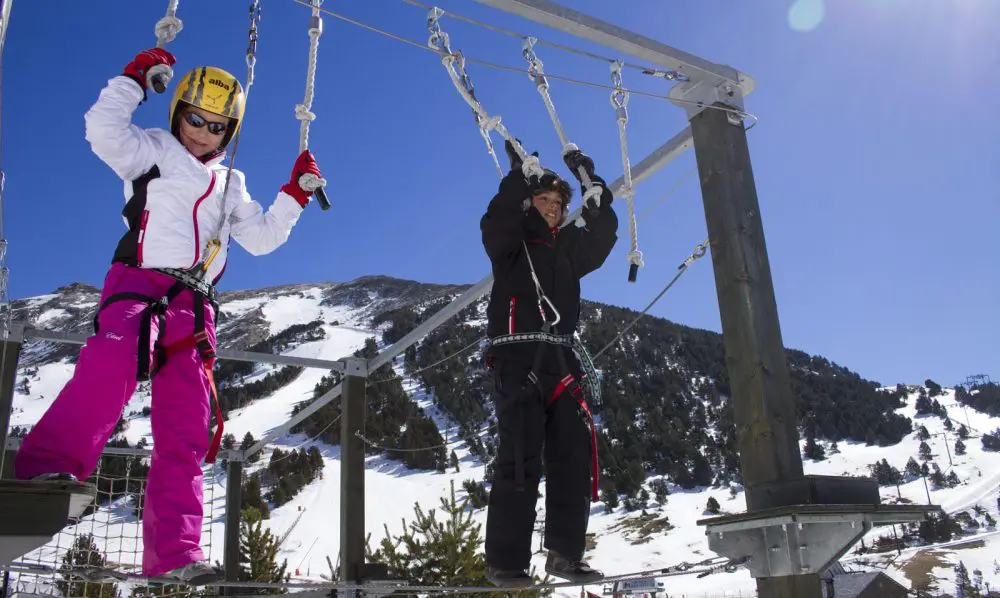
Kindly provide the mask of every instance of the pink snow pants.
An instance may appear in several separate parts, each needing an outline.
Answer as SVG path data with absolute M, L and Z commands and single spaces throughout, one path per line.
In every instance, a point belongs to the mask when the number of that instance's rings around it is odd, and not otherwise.
M 202 462 L 209 448 L 210 384 L 196 346 L 174 352 L 151 380 L 152 399 L 151 414 L 153 445 L 143 513 L 143 574 L 153 577 L 205 557 L 199 545 L 203 518 Z M 141 313 L 147 304 L 128 299 L 113 302 L 99 313 L 99 332 L 89 338 L 82 349 L 72 377 L 45 414 L 25 438 L 14 460 L 15 477 L 26 480 L 45 473 L 71 473 L 82 481 L 91 475 L 96 467 L 100 454 L 136 387 L 137 351 Z M 115 293 L 132 292 L 156 298 L 163 297 L 175 281 L 164 274 L 114 263 L 106 277 L 100 303 Z M 166 334 L 159 342 L 165 346 L 190 337 L 194 334 L 194 295 L 187 289 L 172 300 L 166 313 Z M 211 346 L 216 347 L 212 305 L 205 303 L 205 325 Z M 158 320 L 153 317 L 151 339 L 157 338 Z

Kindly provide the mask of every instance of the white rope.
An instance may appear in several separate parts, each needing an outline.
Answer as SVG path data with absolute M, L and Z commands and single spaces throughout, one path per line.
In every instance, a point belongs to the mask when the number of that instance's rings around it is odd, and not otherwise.
M 314 98 L 315 80 L 316 76 L 319 38 L 322 34 L 323 24 L 320 10 L 323 0 L 312 0 L 312 12 L 308 32 L 310 43 L 304 100 L 301 104 L 295 105 L 295 116 L 300 122 L 299 154 L 303 153 L 308 147 L 308 141 L 310 124 L 317 116 L 310 110 Z M 299 177 L 298 183 L 301 188 L 307 191 L 314 192 L 327 184 L 327 180 L 310 173 L 306 173 Z
M 157 39 L 156 48 L 163 48 L 175 39 L 178 32 L 182 30 L 184 24 L 176 16 L 179 0 L 170 0 L 164 17 L 157 22 L 154 28 L 154 33 Z M 167 64 L 157 64 L 148 69 L 146 76 L 147 87 L 151 87 L 158 92 L 163 92 L 173 76 L 173 69 Z
M 621 70 L 623 65 L 622 61 L 616 61 L 611 66 L 613 84 L 615 88 L 611 95 L 611 104 L 616 110 L 624 175 L 624 188 L 622 193 L 626 201 L 630 234 L 630 249 L 627 258 L 630 263 L 640 269 L 644 265 L 642 254 L 638 249 L 637 226 L 634 204 L 634 190 L 628 148 L 626 128 L 628 120 L 627 106 L 629 98 L 629 94 L 622 86 Z
M 444 15 L 444 11 L 434 6 L 428 15 L 428 28 L 431 33 L 427 45 L 441 56 L 441 60 L 455 87 L 466 102 L 473 110 L 482 135 L 487 141 L 487 147 L 502 178 L 503 173 L 492 144 L 489 140 L 489 132 L 495 130 L 512 145 L 522 162 L 522 171 L 526 178 L 534 177 L 539 178 L 543 176 L 544 172 L 537 157 L 529 156 L 520 143 L 509 132 L 503 124 L 500 116 L 490 116 L 475 96 L 474 88 L 465 68 L 465 57 L 460 51 L 456 52 L 451 49 L 449 35 L 440 28 L 439 18 Z
M 535 82 L 536 88 L 541 96 L 561 142 L 564 147 L 568 146 L 570 143 L 557 113 L 549 91 L 549 85 L 545 75 L 543 62 L 537 56 L 534 51 L 534 45 L 538 40 L 533 37 L 528 37 L 523 44 L 522 53 L 529 65 L 528 70 L 528 76 Z
M 523 45 L 522 54 L 528 63 L 528 76 L 535 82 L 536 88 L 542 98 L 563 147 L 562 153 L 564 158 L 571 152 L 579 151 L 579 147 L 569 141 L 558 115 L 549 91 L 549 86 L 544 71 L 544 65 L 534 51 L 534 45 L 538 40 L 533 37 L 528 37 Z M 578 169 L 579 178 L 585 190 L 584 195 L 584 201 L 598 197 L 595 205 L 600 205 L 599 197 L 602 192 L 602 186 L 595 184 L 581 165 Z M 581 214 L 576 220 L 576 226 L 583 226 L 585 222 Z
M 175 16 L 178 4 L 178 0 L 172 0 L 167 10 L 166 15 L 157 22 L 154 29 L 155 34 L 157 38 L 157 47 L 163 47 L 174 40 L 178 32 L 182 31 L 183 25 L 181 20 Z
M 317 65 L 318 47 L 319 39 L 322 34 L 323 27 L 320 12 L 321 0 L 312 0 L 312 13 L 308 33 L 310 42 L 304 102 L 295 106 L 295 116 L 300 122 L 299 152 L 305 151 L 308 147 L 309 127 L 316 116 L 311 110 L 314 95 L 315 79 Z

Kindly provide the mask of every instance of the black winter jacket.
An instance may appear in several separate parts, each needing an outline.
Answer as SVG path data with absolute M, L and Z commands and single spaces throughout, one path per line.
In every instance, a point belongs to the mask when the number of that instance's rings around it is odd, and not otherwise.
M 617 242 L 618 219 L 612 207 L 613 195 L 601 178 L 594 177 L 605 189 L 598 209 L 584 209 L 583 216 L 587 224 L 581 228 L 573 221 L 563 228 L 550 229 L 543 216 L 530 203 L 530 190 L 519 169 L 511 171 L 500 183 L 499 192 L 494 196 L 481 220 L 482 241 L 492 264 L 494 281 L 487 311 L 488 320 L 487 335 L 491 338 L 510 333 L 540 331 L 542 326 L 539 300 L 525 253 L 526 247 L 544 292 L 559 312 L 560 320 L 552 332 L 556 334 L 570 334 L 576 330 L 580 311 L 580 279 L 601 266 Z M 537 343 L 519 343 L 489 349 L 487 358 L 513 359 L 529 366 L 534 360 Z M 551 322 L 555 317 L 548 305 L 544 305 L 546 320 Z M 546 359 L 545 369 L 552 369 L 556 365 Z M 572 351 L 567 349 L 567 356 L 572 364 Z

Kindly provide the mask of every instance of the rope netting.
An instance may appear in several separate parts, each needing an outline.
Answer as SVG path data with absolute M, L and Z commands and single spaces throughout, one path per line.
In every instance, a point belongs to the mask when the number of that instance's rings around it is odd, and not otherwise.
M 88 567 L 99 567 L 139 576 L 142 568 L 143 546 L 142 519 L 151 451 L 143 449 L 108 449 L 102 454 L 94 474 L 86 482 L 97 486 L 97 498 L 79 519 L 71 521 L 47 543 L 15 560 L 9 568 L 8 586 L 15 592 L 46 596 L 85 596 L 89 598 L 114 598 L 154 594 L 158 596 L 187 595 L 190 589 L 158 586 L 150 593 L 144 580 L 138 579 L 122 583 L 86 580 L 80 573 Z M 206 465 L 203 469 L 204 481 L 204 514 L 201 531 L 201 548 L 211 561 L 222 560 L 221 528 L 225 510 L 224 496 L 216 497 L 216 488 L 225 483 L 216 478 L 219 468 Z M 213 546 L 214 535 L 220 539 L 219 546 Z

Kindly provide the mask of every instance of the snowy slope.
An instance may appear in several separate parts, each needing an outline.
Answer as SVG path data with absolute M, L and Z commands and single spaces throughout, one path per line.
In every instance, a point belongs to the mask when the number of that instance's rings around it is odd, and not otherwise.
M 714 496 L 728 514 L 745 510 L 745 498 L 739 488 L 705 488 L 687 491 L 673 486 L 664 506 L 651 501 L 646 507 L 651 518 L 667 517 L 672 528 L 654 532 L 640 542 L 634 528 L 639 512 L 605 514 L 601 502 L 592 506 L 590 527 L 597 545 L 587 554 L 593 565 L 611 575 L 660 568 L 686 561 L 695 562 L 715 555 L 708 551 L 703 529 L 694 522 L 704 517 L 707 497 Z M 377 333 L 369 327 L 373 304 L 389 299 L 372 294 L 334 302 L 329 288 L 303 286 L 291 290 L 243 294 L 223 303 L 224 317 L 220 335 L 246 333 L 248 318 L 261 318 L 269 336 L 296 324 L 322 320 L 326 338 L 293 347 L 287 354 L 332 360 L 348 355 Z M 317 580 L 328 571 L 326 559 L 337 562 L 339 547 L 340 478 L 339 448 L 313 442 L 303 434 L 287 434 L 266 450 L 260 468 L 273 448 L 319 447 L 325 462 L 323 475 L 285 505 L 273 510 L 265 525 L 284 540 L 280 554 L 295 576 Z M 460 494 L 463 480 L 482 480 L 485 468 L 456 438 L 455 426 L 432 407 L 431 400 L 414 380 L 403 383 L 415 401 L 433 416 L 460 460 L 460 473 L 451 468 L 445 473 L 414 471 L 381 456 L 367 459 L 365 524 L 374 546 L 388 529 L 393 535 L 401 532 L 401 519 L 412 520 L 414 501 L 429 509 L 435 508 L 453 481 Z M 966 423 L 972 432 L 965 456 L 954 456 L 954 433 L 947 433 L 954 464 L 949 467 L 941 418 L 915 415 L 915 391 L 902 413 L 928 428 L 934 460 L 946 474 L 954 470 L 963 483 L 953 489 L 930 489 L 930 499 L 952 513 L 980 505 L 998 519 L 997 498 L 1000 476 L 996 454 L 983 452 L 978 434 L 1000 428 L 1000 420 L 956 406 L 952 390 L 938 398 L 956 424 Z M 855 569 L 879 567 L 908 587 L 918 575 L 932 575 L 950 592 L 953 564 L 963 559 L 970 572 L 979 567 L 991 586 L 1000 586 L 1000 573 L 994 572 L 993 562 L 1000 554 L 1000 540 L 995 529 L 981 529 L 974 535 L 940 547 L 905 550 L 902 555 L 846 555 L 844 564 Z M 93 532 L 111 563 L 138 564 L 142 533 L 125 499 L 94 514 L 27 559 L 51 563 L 70 543 L 74 534 Z M 325 371 L 307 369 L 301 376 L 271 396 L 231 412 L 225 431 L 241 438 L 246 431 L 259 438 L 288 418 L 294 405 L 309 398 Z M 807 474 L 869 475 L 868 465 L 884 458 L 901 471 L 910 457 L 916 457 L 919 441 L 914 433 L 895 446 L 883 447 L 844 442 L 825 461 L 804 463 Z M 39 418 L 73 371 L 66 358 L 21 369 L 19 378 L 28 384 L 16 393 L 12 425 L 30 425 Z M 669 596 L 754 596 L 755 582 L 745 570 L 734 573 L 720 573 L 701 579 L 689 575 L 662 579 Z M 222 560 L 226 479 L 219 465 L 205 467 L 206 511 L 204 545 L 212 560 Z M 148 419 L 140 414 L 150 398 L 142 389 L 125 409 L 132 414 L 125 434 L 132 443 L 144 437 L 152 444 Z M 76 315 L 59 313 L 52 296 L 31 299 L 35 323 L 58 323 Z M 914 503 L 927 503 L 923 480 L 918 478 L 899 487 L 902 498 Z M 881 489 L 884 502 L 899 500 L 895 486 Z M 537 552 L 532 563 L 539 572 L 543 569 L 544 553 Z M 869 544 L 886 529 L 875 529 L 864 540 Z M 539 522 L 544 520 L 544 499 L 538 500 Z M 914 565 L 931 561 L 929 573 Z M 485 526 L 485 510 L 474 515 Z M 541 538 L 537 533 L 532 545 L 537 549 Z M 577 596 L 579 592 L 569 591 L 558 595 Z M 599 585 L 588 589 L 601 594 Z

